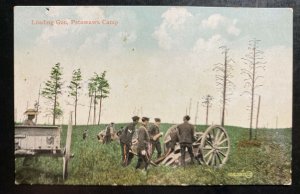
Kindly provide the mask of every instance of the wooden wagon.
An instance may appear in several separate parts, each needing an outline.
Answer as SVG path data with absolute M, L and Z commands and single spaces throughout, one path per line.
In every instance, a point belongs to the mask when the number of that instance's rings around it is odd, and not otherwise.
M 57 126 L 47 126 L 31 125 L 33 126 L 25 125 L 15 125 L 15 137 L 14 139 L 15 143 L 15 151 L 14 153 L 16 158 L 19 157 L 42 156 L 59 157 L 63 157 L 63 179 L 67 178 L 68 174 L 68 162 L 72 156 L 70 153 L 71 143 L 72 125 L 70 120 L 68 128 L 66 142 L 66 146 L 63 148 L 61 148 L 61 128 Z

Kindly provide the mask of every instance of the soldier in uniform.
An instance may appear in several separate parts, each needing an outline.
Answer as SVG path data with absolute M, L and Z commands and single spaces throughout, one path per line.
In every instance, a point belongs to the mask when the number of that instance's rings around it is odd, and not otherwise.
M 160 131 L 159 127 L 161 122 L 160 118 L 154 118 L 155 122 L 154 124 L 150 126 L 149 131 L 151 147 L 152 148 L 151 151 L 151 157 L 154 152 L 156 148 L 157 152 L 157 157 L 158 159 L 161 155 L 161 146 L 160 142 L 159 137 L 156 136 L 160 136 L 158 134 L 162 135 L 162 133 L 160 133 Z M 154 139 L 155 138 L 157 139 Z
M 125 166 L 129 165 L 133 156 L 130 155 L 129 152 L 132 141 L 132 138 L 135 131 L 135 127 L 137 124 L 140 118 L 137 116 L 133 116 L 135 117 L 132 117 L 133 122 L 124 127 L 124 128 L 120 136 L 120 141 L 122 157 L 122 165 Z
M 105 144 L 107 144 L 111 142 L 111 133 L 114 127 L 114 123 L 113 122 L 109 124 L 106 128 L 106 134 L 104 138 L 103 144 L 107 143 Z
M 85 140 L 87 138 L 88 134 L 87 135 L 88 130 L 86 128 L 83 133 L 83 140 Z M 97 137 L 98 137 L 98 136 L 97 135 Z
M 174 129 L 175 130 L 170 132 L 170 136 L 171 140 L 167 143 L 167 147 L 170 149 L 169 152 L 173 152 L 175 148 L 176 142 L 180 141 L 178 139 L 177 133 L 177 129 L 178 128 Z
M 177 126 L 177 134 L 179 141 L 180 145 L 181 159 L 181 165 L 185 166 L 185 151 L 187 147 L 187 149 L 190 155 L 192 165 L 194 162 L 194 158 L 195 158 L 193 153 L 192 144 L 195 139 L 194 136 L 194 126 L 188 122 L 190 120 L 190 116 L 186 115 L 183 119 L 184 122 L 181 124 Z M 198 159 L 196 158 L 199 164 L 200 163 Z
M 145 117 L 143 117 L 142 120 L 142 124 L 139 129 L 138 132 L 138 143 L 137 147 L 138 161 L 136 167 L 136 169 L 141 168 L 142 162 L 144 165 L 144 167 L 146 171 L 150 160 L 148 151 L 148 145 L 150 142 L 150 138 L 148 133 L 147 126 L 149 122 L 149 118 Z
M 28 125 L 33 126 L 31 125 L 36 125 L 36 123 L 32 120 L 36 117 L 34 116 L 37 115 L 37 111 L 34 109 L 27 109 L 24 114 L 27 115 L 27 119 L 23 122 L 23 125 Z

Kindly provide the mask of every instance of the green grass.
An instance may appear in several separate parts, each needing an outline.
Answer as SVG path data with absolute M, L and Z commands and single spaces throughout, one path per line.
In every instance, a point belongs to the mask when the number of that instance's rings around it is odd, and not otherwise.
M 99 126 L 89 126 L 88 139 L 82 140 L 82 134 L 85 126 L 78 126 L 73 128 L 71 151 L 76 156 L 69 162 L 69 176 L 67 180 L 62 181 L 62 158 L 40 157 L 38 161 L 34 162 L 28 167 L 22 167 L 23 158 L 17 158 L 15 163 L 16 171 L 16 181 L 22 184 L 71 184 L 94 185 L 110 185 L 114 184 L 121 185 L 178 185 L 182 184 L 197 185 L 244 184 L 286 184 L 290 182 L 291 178 L 291 129 L 260 129 L 258 132 L 258 140 L 260 146 L 240 146 L 243 142 L 247 142 L 249 133 L 248 129 L 231 126 L 226 126 L 231 142 L 231 151 L 227 163 L 221 168 L 213 168 L 208 166 L 190 165 L 185 168 L 179 167 L 168 167 L 166 166 L 150 167 L 147 174 L 135 169 L 137 158 L 135 157 L 130 165 L 125 168 L 120 165 L 121 157 L 120 145 L 116 142 L 106 145 L 99 144 L 96 137 L 97 133 L 104 128 L 104 124 Z M 228 176 L 232 173 L 248 172 L 249 170 L 254 175 L 250 178 L 240 176 L 238 177 Z M 63 126 L 62 137 L 62 145 L 65 145 L 66 130 L 68 126 Z M 165 132 L 172 124 L 161 124 L 161 131 Z M 204 131 L 206 126 L 197 126 L 197 131 Z M 116 127 L 118 129 L 125 124 L 117 124 Z

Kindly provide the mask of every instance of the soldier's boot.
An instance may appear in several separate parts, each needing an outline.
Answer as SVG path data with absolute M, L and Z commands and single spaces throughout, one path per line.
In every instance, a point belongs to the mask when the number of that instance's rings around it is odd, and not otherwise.
M 194 164 L 194 157 L 192 155 L 191 160 L 191 164 Z
M 201 161 L 200 161 L 199 157 L 195 157 L 196 160 L 199 165 L 201 165 Z
M 157 159 L 161 157 L 161 153 L 159 153 L 161 152 L 157 153 Z
M 181 157 L 181 165 L 184 166 L 185 166 L 185 155 L 184 153 Z
M 129 152 L 128 157 L 127 164 L 129 165 L 131 162 L 134 156 L 131 152 Z

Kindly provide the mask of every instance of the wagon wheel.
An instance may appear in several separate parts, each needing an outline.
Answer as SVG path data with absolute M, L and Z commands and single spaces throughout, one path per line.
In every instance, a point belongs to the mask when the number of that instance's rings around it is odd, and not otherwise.
M 66 143 L 65 152 L 63 158 L 63 180 L 65 180 L 68 176 L 68 163 L 70 159 L 70 155 L 71 143 L 72 127 L 72 114 L 71 114 L 68 126 L 67 133 Z
M 205 163 L 206 164 L 211 166 L 220 167 L 225 164 L 228 159 L 228 157 L 230 150 L 230 142 L 229 137 L 225 129 L 221 126 L 215 126 L 210 126 L 204 133 L 201 142 L 199 151 L 202 152 L 203 159 Z

